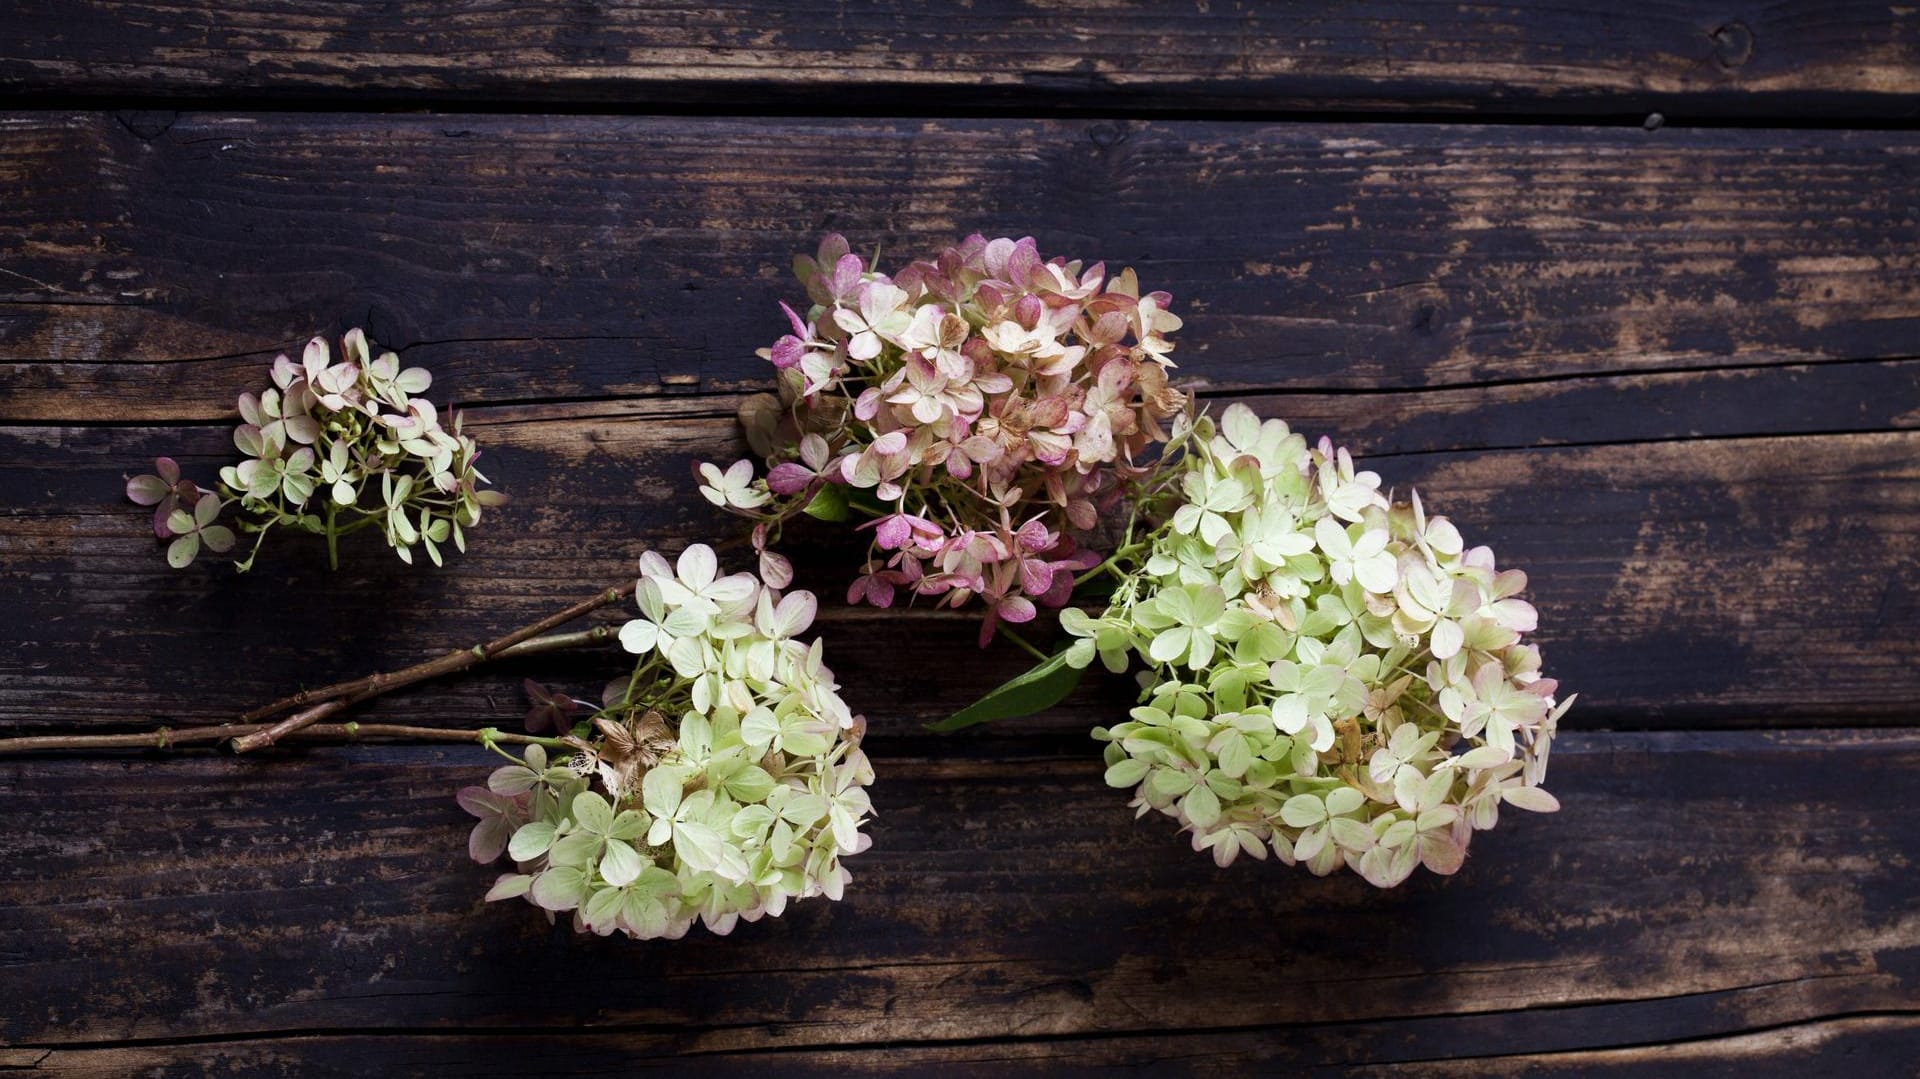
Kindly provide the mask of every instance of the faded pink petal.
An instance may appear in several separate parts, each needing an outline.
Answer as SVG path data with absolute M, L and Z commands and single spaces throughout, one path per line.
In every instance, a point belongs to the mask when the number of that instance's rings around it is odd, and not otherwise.
M 759 573 L 765 584 L 776 589 L 784 589 L 792 583 L 794 575 L 791 563 L 786 557 L 771 551 L 762 551 L 759 558 Z
M 1033 620 L 1037 613 L 1035 605 L 1026 597 L 1018 595 L 1010 595 L 1000 600 L 996 607 L 997 613 L 1005 620 L 1012 623 L 1024 623 Z
M 1049 564 L 1036 558 L 1022 559 L 1020 566 L 1021 590 L 1029 595 L 1042 595 L 1051 589 L 1055 577 L 1054 568 Z
M 792 329 L 794 338 L 803 339 L 810 336 L 810 329 L 793 308 L 782 300 L 779 304 L 781 310 L 788 316 Z
M 835 263 L 829 285 L 831 293 L 837 299 L 849 296 L 860 283 L 864 265 L 860 257 L 849 253 L 842 256 Z
M 785 370 L 799 365 L 806 354 L 803 342 L 795 336 L 782 336 L 770 350 L 770 361 L 779 369 Z
M 882 549 L 894 550 L 904 546 L 912 534 L 912 530 L 903 514 L 893 514 L 881 519 L 876 530 L 876 541 Z
M 784 496 L 798 493 L 806 489 L 815 479 L 815 474 L 802 465 L 792 462 L 782 462 L 769 471 L 767 478 L 768 488 L 775 494 Z
M 854 604 L 864 601 L 878 608 L 886 608 L 891 606 L 895 597 L 895 589 L 893 583 L 880 574 L 867 574 L 855 579 L 848 593 L 848 602 Z
M 127 496 L 137 504 L 144 506 L 156 505 L 172 492 L 172 484 L 158 475 L 139 475 L 128 480 L 126 486 Z

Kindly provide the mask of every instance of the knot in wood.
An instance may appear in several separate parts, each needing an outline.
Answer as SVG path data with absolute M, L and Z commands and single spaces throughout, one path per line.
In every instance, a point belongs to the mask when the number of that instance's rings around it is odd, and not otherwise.
M 1710 37 L 1715 62 L 1724 70 L 1734 70 L 1745 64 L 1751 56 L 1754 43 L 1752 32 L 1740 21 L 1731 21 L 1720 26 L 1711 32 Z

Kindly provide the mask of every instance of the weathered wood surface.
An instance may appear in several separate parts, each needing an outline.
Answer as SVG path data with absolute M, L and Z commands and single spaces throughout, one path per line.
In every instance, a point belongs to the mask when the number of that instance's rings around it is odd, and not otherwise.
M 492 474 L 518 499 L 475 532 L 469 553 L 441 571 L 409 571 L 372 539 L 347 545 L 343 571 L 329 577 L 301 537 L 283 537 L 249 576 L 212 564 L 174 573 L 122 492 L 125 474 L 172 450 L 193 475 L 230 456 L 225 428 L 0 428 L 0 486 L 11 508 L 0 520 L 0 575 L 20 616 L 0 625 L 0 730 L 31 734 L 65 727 L 220 721 L 293 688 L 473 644 L 629 574 L 639 550 L 728 534 L 733 525 L 687 494 L 691 462 L 740 452 L 730 418 L 658 415 L 489 421 L 475 412 Z M 1898 431 L 1623 442 L 1610 437 L 1605 418 L 1639 410 L 1595 410 L 1588 445 L 1528 449 L 1445 449 L 1448 427 L 1480 416 L 1494 445 L 1506 442 L 1495 410 L 1437 423 L 1431 444 L 1417 415 L 1404 427 L 1369 398 L 1345 401 L 1326 427 L 1368 451 L 1374 438 L 1396 440 L 1398 453 L 1367 461 L 1397 486 L 1418 485 L 1429 504 L 1530 574 L 1550 670 L 1584 695 L 1573 725 L 1688 725 L 1877 720 L 1906 723 L 1920 680 L 1920 431 L 1913 369 L 1901 364 L 1905 387 L 1885 386 Z M 826 596 L 835 667 L 883 732 L 904 733 L 970 700 L 991 677 L 1018 671 L 1023 657 L 1004 649 L 980 658 L 976 675 L 927 681 L 922 668 L 900 666 L 888 642 L 907 624 L 929 656 L 949 650 L 973 664 L 971 618 L 876 613 L 839 603 L 856 550 L 844 544 L 802 561 L 802 581 Z M 385 702 L 368 714 L 464 722 L 509 722 L 521 709 L 517 676 L 551 670 L 582 692 L 615 673 L 613 662 L 545 660 Z M 1042 732 L 1087 727 L 1087 710 L 1076 706 L 1015 729 Z M 1816 404 L 1823 395 L 1771 368 L 1773 397 Z M 1851 385 L 1862 369 L 1841 364 L 1802 372 Z M 1124 706 L 1124 686 L 1109 687 L 1099 707 L 1109 714 Z M 1286 398 L 1256 402 L 1270 414 L 1293 415 Z M 291 586 L 311 598 L 291 608 L 280 596 Z M 1823 429 L 1845 430 L 1849 418 L 1836 414 Z
M 1698 2 L 1457 5 L 1429 0 L 1380 0 L 1336 5 L 1305 4 L 979 0 L 961 5 L 915 0 L 860 0 L 828 6 L 752 0 L 716 5 L 651 2 L 458 2 L 420 7 L 373 2 L 78 0 L 10 0 L 0 7 L 0 93 L 24 98 L 243 97 L 276 100 L 533 105 L 543 102 L 843 110 L 1006 108 L 1360 110 L 1623 115 L 1661 109 L 1683 117 L 1901 118 L 1914 116 L 1920 82 L 1920 18 L 1908 7 L 1850 0 L 1798 0 L 1761 6 Z
M 913 1049 L 928 1063 L 1053 1055 L 1062 1063 L 1143 1063 L 1198 1054 L 1197 1064 L 1384 1064 L 1531 1053 L 1563 1054 L 1785 1027 L 1846 1015 L 1912 1016 L 1920 1002 L 1920 925 L 1909 878 L 1920 815 L 1920 742 L 1908 732 L 1575 734 L 1555 750 L 1554 778 L 1568 809 L 1558 817 L 1509 816 L 1451 881 L 1424 878 L 1384 895 L 1348 876 L 1321 880 L 1268 863 L 1215 870 L 1159 821 L 1135 822 L 1092 755 L 949 754 L 933 761 L 877 754 L 875 847 L 855 860 L 856 883 L 841 904 L 807 903 L 725 940 L 704 935 L 649 946 L 551 931 L 523 908 L 480 904 L 490 873 L 464 859 L 464 819 L 449 791 L 490 768 L 478 750 L 320 750 L 265 760 L 0 761 L 10 851 L 0 866 L 0 974 L 11 990 L 0 1034 L 18 1053 L 72 1046 L 76 1073 L 94 1046 L 163 1042 L 96 1062 L 195 1060 L 208 1067 L 326 1059 L 344 1041 L 348 1059 L 430 1069 L 433 1059 L 480 1060 L 446 1036 L 477 1031 L 497 1069 L 593 1069 L 639 1053 L 756 1054 L 762 1065 L 860 1063 L 860 1045 Z M 558 1053 L 529 1034 L 587 1033 Z M 1913 1045 L 1911 1022 L 1879 1035 Z
M 572 1075 L 599 1070 L 677 1073 L 695 1064 L 703 1075 L 764 1075 L 771 1066 L 782 1075 L 1080 1075 L 1213 1076 L 1331 1072 L 1369 1079 L 1593 1079 L 1635 1079 L 1681 1075 L 1734 1079 L 1911 1079 L 1911 1061 L 1920 1055 L 1920 1020 L 1895 1014 L 1791 1025 L 1753 1034 L 1627 1048 L 1373 1064 L 1315 1065 L 1315 1061 L 1350 1059 L 1352 1042 L 1382 1033 L 1363 1024 L 1268 1033 L 1220 1032 L 929 1047 L 901 1046 L 701 1055 L 693 1060 L 662 1059 L 644 1035 L 568 1033 L 564 1039 L 505 1035 L 379 1037 L 346 1035 L 88 1050 L 54 1049 L 0 1050 L 0 1063 L 80 1077 L 115 1079 L 131 1074 L 282 1074 L 359 1076 L 374 1068 L 430 1075 L 477 1073 L 456 1061 L 480 1059 L 503 1075 Z
M 377 339 L 430 367 L 462 403 L 728 391 L 764 385 L 767 366 L 752 354 L 783 329 L 774 301 L 795 296 L 787 262 L 831 227 L 898 260 L 975 229 L 1033 231 L 1044 249 L 1134 266 L 1192 322 L 1175 357 L 1216 391 L 1405 389 L 1712 367 L 1912 358 L 1920 347 L 1920 133 L 1198 123 L 1098 121 L 834 121 L 573 117 L 188 114 L 147 129 L 96 113 L 0 116 L 0 354 L 0 422 L 206 419 L 224 416 L 267 359 L 329 323 L 364 324 Z
M 729 523 L 687 498 L 687 464 L 740 452 L 728 414 L 767 374 L 751 351 L 779 332 L 788 256 L 834 228 L 896 260 L 974 230 L 1034 232 L 1045 249 L 1133 265 L 1189 319 L 1176 359 L 1215 408 L 1235 399 L 1341 441 L 1532 575 L 1549 670 L 1583 695 L 1552 763 L 1559 816 L 1509 815 L 1458 875 L 1385 892 L 1256 863 L 1220 871 L 1103 786 L 1087 729 L 1128 703 L 1123 683 L 1096 684 L 1040 718 L 945 739 L 920 728 L 1025 664 L 1010 650 L 975 653 L 968 619 L 826 606 L 820 626 L 852 703 L 871 716 L 879 815 L 845 903 L 808 903 L 730 937 L 645 945 L 551 932 L 524 906 L 485 908 L 451 792 L 489 770 L 480 750 L 414 747 L 0 759 L 0 1067 L 56 1074 L 574 1074 L 646 1068 L 742 1073 L 1339 1073 L 1378 1076 L 1909 1076 L 1920 1053 L 1920 726 L 1920 134 L 1896 128 L 1920 113 L 1920 17 L 1902 7 L 1847 3 L 1469 8 L 1404 0 L 1311 11 L 1244 5 L 843 4 L 839 8 L 332 4 L 0 0 L 0 237 L 0 735 L 216 721 L 281 692 L 471 643 L 628 573 L 640 548 L 716 537 Z M 407 571 L 377 544 L 349 544 L 334 576 L 298 540 L 277 545 L 254 575 L 168 570 L 121 483 L 164 451 L 203 475 L 231 456 L 232 399 L 280 348 L 357 323 L 437 373 L 436 398 L 464 406 L 512 503 L 444 570 Z M 620 666 L 614 653 L 550 657 L 387 699 L 361 717 L 464 726 L 516 723 L 522 674 L 588 693 Z M 1620 119 L 1649 110 L 1749 125 L 1821 120 L 1819 129 L 1378 123 L 1387 114 Z M 833 595 L 849 548 L 817 538 L 798 545 L 803 583 Z M 475 108 L 466 114 L 237 111 L 276 106 Z M 667 109 L 788 112 L 787 118 L 617 115 Z

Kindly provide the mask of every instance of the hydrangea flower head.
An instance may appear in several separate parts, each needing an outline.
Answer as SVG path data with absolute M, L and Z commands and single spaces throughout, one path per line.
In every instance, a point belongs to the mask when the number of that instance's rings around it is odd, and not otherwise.
M 985 612 L 983 644 L 998 621 L 1023 622 L 1066 601 L 1075 573 L 1102 560 L 1082 543 L 1125 480 L 1144 474 L 1149 446 L 1166 438 L 1165 423 L 1185 409 L 1185 395 L 1168 385 L 1170 334 L 1181 326 L 1165 292 L 1142 293 L 1131 271 L 1109 276 L 1104 265 L 1042 258 L 1033 239 L 972 237 L 929 260 L 914 262 L 889 277 L 872 267 L 835 234 L 795 265 L 810 302 L 805 315 L 783 304 L 791 332 L 760 353 L 777 368 L 778 393 L 751 397 L 739 413 L 750 445 L 766 462 L 767 474 L 754 480 L 750 464 L 695 466 L 707 500 L 762 522 L 755 539 L 763 551 L 783 522 L 802 512 L 834 520 L 857 516 L 871 536 L 868 558 L 848 591 L 849 601 L 888 606 L 904 597 L 929 596 L 954 608 L 976 601 Z
M 598 711 L 565 741 L 579 752 L 568 762 L 551 761 L 540 745 L 529 746 L 524 762 L 497 769 L 486 787 L 463 790 L 460 803 L 479 818 L 469 849 L 484 864 L 506 853 L 517 865 L 488 892 L 489 900 L 521 897 L 552 913 L 571 912 L 578 930 L 648 939 L 682 937 L 696 921 L 723 935 L 742 920 L 781 914 L 790 900 L 820 895 L 839 900 L 850 877 L 840 860 L 871 845 L 860 829 L 872 812 L 866 791 L 874 772 L 859 745 L 865 723 L 844 704 L 818 642 L 801 642 L 818 606 L 807 591 L 782 594 L 747 572 L 722 576 L 712 549 L 693 544 L 673 564 L 652 551 L 643 557 L 636 595 L 640 614 L 621 628 L 620 643 L 638 658 L 633 673 L 608 686 Z
M 395 352 L 373 357 L 365 334 L 358 327 L 343 335 L 338 357 L 324 337 L 310 339 L 298 364 L 283 354 L 274 359 L 267 388 L 239 395 L 237 405 L 243 421 L 234 431 L 234 443 L 246 460 L 220 469 L 218 490 L 206 490 L 184 479 L 171 458 L 156 458 L 156 474 L 133 477 L 126 490 L 135 503 L 156 506 L 154 526 L 157 537 L 171 540 L 166 557 L 178 569 L 192 562 L 203 546 L 219 553 L 232 548 L 236 537 L 229 527 L 214 523 L 223 511 L 235 509 L 239 530 L 257 536 L 252 551 L 236 568 L 247 570 L 269 530 L 281 526 L 328 536 L 331 560 L 337 536 L 375 525 L 402 560 L 412 564 L 416 544 L 439 566 L 444 543 L 465 550 L 465 530 L 479 523 L 484 508 L 503 504 L 507 496 L 481 487 L 489 481 L 475 468 L 480 451 L 456 412 L 444 426 L 433 404 L 420 396 L 433 382 L 425 368 L 402 368 Z
M 1527 580 L 1519 570 L 1499 570 L 1488 547 L 1468 548 L 1449 520 L 1427 516 L 1417 495 L 1399 504 L 1380 491 L 1380 479 L 1324 439 L 1313 448 L 1284 425 L 1235 404 L 1215 424 L 1203 416 L 1179 436 L 1178 491 L 1142 511 L 1162 521 L 1101 616 L 1067 608 L 1061 623 L 1075 639 L 1066 656 L 1072 666 L 1142 667 L 1143 697 L 1126 722 L 1093 732 L 1105 745 L 1108 784 L 1132 789 L 1134 809 L 1173 817 L 1222 867 L 1244 854 L 1303 864 L 1321 876 L 1345 866 L 1381 888 L 1401 883 L 1419 866 L 1447 875 L 1460 869 L 1473 833 L 1495 825 L 1502 805 L 1549 812 L 1559 805 L 1541 786 L 1557 721 L 1574 699 L 1556 702 L 1557 683 L 1542 676 L 1539 651 L 1521 638 L 1536 627 L 1535 609 L 1517 597 Z

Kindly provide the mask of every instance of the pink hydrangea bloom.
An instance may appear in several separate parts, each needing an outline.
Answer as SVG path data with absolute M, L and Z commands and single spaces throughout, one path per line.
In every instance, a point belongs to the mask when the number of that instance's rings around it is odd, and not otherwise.
M 803 512 L 829 519 L 857 519 L 873 536 L 867 564 L 849 588 L 849 601 L 891 606 L 903 592 L 958 608 L 977 599 L 985 611 L 983 644 L 998 623 L 1031 621 L 1039 607 L 1061 607 L 1072 590 L 1073 575 L 1102 561 L 1089 536 L 1125 481 L 1145 475 L 1170 420 L 1187 406 L 1184 395 L 1169 385 L 1168 335 L 1181 327 L 1166 293 L 1142 293 L 1131 271 L 1109 276 L 1104 265 L 1041 257 L 1033 238 L 971 238 L 889 275 L 869 266 L 839 235 L 830 235 L 814 256 L 795 260 L 810 303 L 804 314 L 782 303 L 791 331 L 761 353 L 774 366 L 778 393 L 756 395 L 740 409 L 749 442 L 765 462 L 766 505 L 728 508 L 762 522 L 757 547 L 777 538 L 780 524 Z

